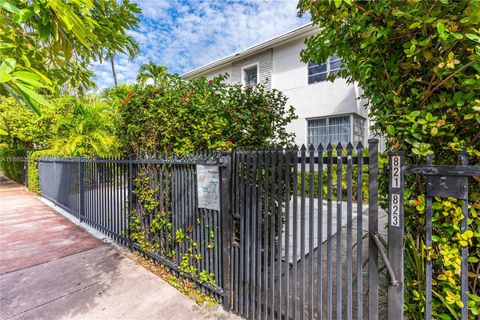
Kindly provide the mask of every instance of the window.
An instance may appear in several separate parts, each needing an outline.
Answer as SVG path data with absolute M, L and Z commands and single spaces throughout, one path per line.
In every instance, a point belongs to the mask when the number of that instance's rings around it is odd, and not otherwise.
M 335 54 L 333 54 L 329 59 L 329 70 L 330 74 L 336 75 L 341 69 L 341 59 Z
M 307 120 L 307 141 L 308 145 L 313 144 L 316 148 L 320 143 L 325 147 L 331 142 L 334 146 L 340 142 L 344 146 L 350 142 L 355 145 L 359 142 L 364 143 L 365 135 L 365 119 L 362 118 L 356 115 L 347 115 L 343 116 Z
M 353 143 L 355 144 L 359 142 L 360 142 L 364 143 L 365 135 L 365 119 L 362 118 L 357 116 L 353 116 L 354 121 L 353 122 Z
M 244 85 L 256 86 L 258 82 L 257 71 L 257 65 L 256 65 L 246 68 L 243 69 L 243 79 Z
M 327 124 L 327 120 L 328 119 L 324 118 L 322 119 L 308 120 L 308 145 L 312 144 L 316 147 L 321 143 L 322 145 L 326 145 L 328 140 L 327 127 L 326 122 Z
M 308 83 L 310 84 L 323 81 L 327 79 L 329 75 L 336 75 L 341 69 L 341 59 L 335 54 L 328 58 L 327 62 L 318 64 L 319 63 L 314 63 L 310 61 L 308 63 Z
M 350 116 L 343 116 L 341 117 L 329 118 L 328 124 L 329 134 L 329 142 L 336 144 L 340 143 L 345 146 L 350 140 Z
M 327 65 L 326 63 L 316 64 L 309 61 L 308 64 L 308 82 L 309 84 L 327 80 L 327 69 Z

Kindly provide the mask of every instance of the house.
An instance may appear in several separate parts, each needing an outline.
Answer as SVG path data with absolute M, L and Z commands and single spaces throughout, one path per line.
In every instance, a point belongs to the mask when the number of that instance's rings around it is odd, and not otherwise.
M 239 82 L 245 85 L 255 85 L 262 83 L 268 88 L 274 88 L 280 91 L 289 98 L 288 104 L 295 107 L 298 118 L 290 123 L 287 128 L 291 132 L 295 133 L 297 145 L 314 143 L 314 145 L 340 142 L 343 144 L 351 141 L 355 144 L 360 141 L 365 145 L 368 134 L 368 123 L 367 114 L 364 107 L 365 101 L 360 99 L 361 89 L 355 85 L 349 84 L 343 79 L 337 79 L 333 82 L 327 80 L 328 75 L 340 71 L 340 59 L 336 56 L 330 57 L 326 63 L 319 64 L 302 62 L 300 58 L 301 51 L 306 47 L 305 42 L 306 38 L 316 33 L 320 29 L 312 24 L 308 24 L 234 54 L 195 69 L 186 73 L 182 77 L 188 80 L 204 76 L 210 79 L 220 74 L 229 73 L 229 82 Z

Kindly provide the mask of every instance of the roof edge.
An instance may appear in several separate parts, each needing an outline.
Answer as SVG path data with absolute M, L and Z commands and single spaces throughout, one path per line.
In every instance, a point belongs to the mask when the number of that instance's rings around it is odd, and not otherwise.
M 185 79 L 190 79 L 201 74 L 205 72 L 219 67 L 225 64 L 233 62 L 237 60 L 242 59 L 248 56 L 253 54 L 258 51 L 271 47 L 276 46 L 282 43 L 296 38 L 302 35 L 307 34 L 316 30 L 320 28 L 310 23 L 306 24 L 282 34 L 269 39 L 263 42 L 256 44 L 245 49 L 232 54 L 225 57 L 206 64 L 185 73 L 180 76 Z

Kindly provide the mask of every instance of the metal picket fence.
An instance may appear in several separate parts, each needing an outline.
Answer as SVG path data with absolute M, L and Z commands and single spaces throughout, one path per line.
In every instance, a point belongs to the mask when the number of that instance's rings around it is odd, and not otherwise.
M 432 246 L 432 198 L 437 197 L 452 197 L 465 200 L 462 209 L 464 216 L 460 228 L 462 233 L 468 229 L 468 176 L 480 176 L 480 166 L 467 166 L 465 153 L 461 155 L 461 165 L 434 165 L 430 156 L 426 165 L 406 165 L 402 152 L 393 152 L 385 169 L 389 170 L 389 208 L 387 212 L 378 209 L 378 140 L 372 139 L 365 150 L 362 145 L 313 146 L 297 148 L 237 149 L 230 153 L 200 153 L 187 156 L 172 155 L 142 159 L 85 159 L 43 158 L 38 161 L 41 194 L 81 220 L 116 240 L 160 262 L 181 276 L 192 279 L 201 288 L 221 300 L 227 309 L 250 319 L 403 319 L 404 275 L 404 174 L 426 175 L 426 246 Z M 468 246 L 461 249 L 461 299 L 464 305 L 468 305 Z M 432 260 L 426 262 L 426 319 L 432 319 Z M 458 318 L 468 320 L 468 308 L 463 308 Z
M 69 211 L 81 220 L 120 242 L 130 246 L 159 261 L 182 276 L 193 279 L 201 287 L 221 299 L 227 308 L 247 318 L 348 318 L 378 315 L 378 292 L 379 288 L 377 244 L 365 238 L 367 231 L 378 233 L 377 184 L 378 167 L 377 163 L 378 153 L 377 140 L 369 144 L 369 156 L 363 156 L 363 146 L 313 146 L 309 148 L 241 149 L 225 154 L 199 154 L 183 157 L 175 156 L 147 159 L 67 159 L 45 158 L 39 160 L 40 183 L 42 195 Z M 198 183 L 200 167 L 217 168 L 219 198 L 211 209 L 199 196 Z M 370 183 L 368 190 L 362 189 L 367 171 Z M 210 281 L 203 279 L 206 275 L 213 275 Z M 366 309 L 367 292 L 369 301 Z
M 410 165 L 406 163 L 404 152 L 390 152 L 389 157 L 389 214 L 388 229 L 389 233 L 388 244 L 389 253 L 388 258 L 392 266 L 392 273 L 398 275 L 397 284 L 388 287 L 388 319 L 404 319 L 404 289 L 403 281 L 404 273 L 404 209 L 405 175 L 415 175 L 419 178 L 423 177 L 425 181 L 425 243 L 427 250 L 435 251 L 433 237 L 441 230 L 434 230 L 433 202 L 444 199 L 461 203 L 461 210 L 463 217 L 459 224 L 459 232 L 463 234 L 469 229 L 470 214 L 469 209 L 469 195 L 469 177 L 480 177 L 480 166 L 476 165 L 468 166 L 468 154 L 464 151 L 458 154 L 459 163 L 453 165 L 433 164 L 433 154 L 426 157 L 427 163 L 422 165 Z M 469 314 L 469 289 L 475 290 L 476 281 L 469 281 L 469 245 L 463 245 L 460 250 L 461 257 L 459 278 L 460 282 L 460 300 L 464 307 L 455 315 L 459 319 L 466 320 L 476 318 L 476 314 Z M 425 310 L 424 319 L 429 320 L 434 319 L 437 315 L 433 307 L 434 282 L 438 276 L 434 271 L 433 265 L 442 258 L 441 253 L 437 258 L 435 252 L 432 257 L 425 260 L 425 291 L 420 294 L 425 294 Z M 474 269 L 470 273 L 475 274 Z
M 249 319 L 347 319 L 368 317 L 373 320 L 378 312 L 378 258 L 376 244 L 364 239 L 368 229 L 372 232 L 378 233 L 377 188 L 377 142 L 371 141 L 368 157 L 363 155 L 364 147 L 360 145 L 314 146 L 289 149 L 238 149 L 233 156 L 233 200 L 232 204 L 234 236 L 231 260 L 231 295 L 230 306 L 237 313 Z M 365 179 L 370 179 L 369 189 L 362 189 Z M 371 306 L 365 308 L 368 290 Z
M 41 194 L 81 220 L 112 238 L 135 249 L 160 262 L 180 275 L 193 280 L 201 287 L 220 299 L 223 295 L 221 259 L 220 209 L 199 208 L 197 194 L 197 166 L 218 167 L 220 159 L 218 154 L 210 153 L 202 153 L 183 157 L 173 156 L 144 159 L 87 159 L 43 158 L 38 161 Z

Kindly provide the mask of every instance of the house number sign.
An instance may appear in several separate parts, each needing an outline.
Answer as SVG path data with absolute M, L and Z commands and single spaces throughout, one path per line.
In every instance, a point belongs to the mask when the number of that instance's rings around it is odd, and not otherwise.
M 396 227 L 400 226 L 400 195 L 398 194 L 392 194 L 391 203 L 391 223 L 390 221 L 391 226 L 395 226 Z
M 400 177 L 400 156 L 392 156 L 392 167 L 391 186 L 393 188 L 400 188 L 400 182 L 401 184 Z
M 393 189 L 400 189 L 402 181 L 401 176 L 401 160 L 400 156 L 391 156 L 391 174 L 390 181 L 391 185 L 390 186 L 392 190 L 390 200 L 391 201 L 390 206 L 390 225 L 396 227 L 400 227 L 400 207 L 401 203 L 400 199 L 401 195 L 398 193 L 393 191 Z

